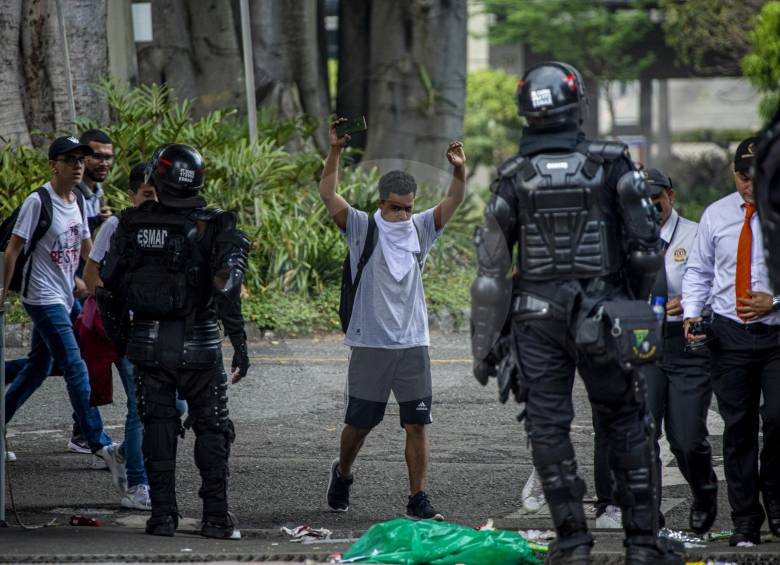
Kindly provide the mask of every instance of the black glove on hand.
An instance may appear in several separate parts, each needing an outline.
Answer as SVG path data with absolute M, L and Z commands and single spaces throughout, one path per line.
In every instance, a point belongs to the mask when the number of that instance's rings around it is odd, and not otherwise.
M 495 363 L 493 362 L 492 355 L 489 355 L 487 359 L 483 360 L 475 360 L 473 364 L 473 374 L 477 381 L 483 386 L 487 384 L 490 377 L 497 375 L 497 369 Z
M 244 333 L 229 336 L 234 352 L 231 367 L 234 374 L 237 368 L 239 370 L 238 375 L 233 378 L 232 382 L 235 383 L 244 377 L 247 373 L 250 365 L 246 340 L 246 336 Z

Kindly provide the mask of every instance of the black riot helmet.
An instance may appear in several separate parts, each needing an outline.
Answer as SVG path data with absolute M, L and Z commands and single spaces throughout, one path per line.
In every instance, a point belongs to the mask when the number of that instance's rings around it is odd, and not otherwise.
M 156 187 L 160 202 L 165 206 L 175 208 L 197 208 L 206 206 L 205 199 L 197 193 L 203 188 L 205 170 L 202 156 L 196 149 L 188 145 L 180 144 L 166 144 L 157 148 L 150 161 L 146 182 Z
M 538 64 L 527 70 L 518 84 L 516 98 L 519 114 L 525 118 L 530 128 L 536 130 L 543 130 L 570 126 L 579 127 L 584 120 L 587 104 L 584 83 L 578 70 L 565 63 L 552 61 Z

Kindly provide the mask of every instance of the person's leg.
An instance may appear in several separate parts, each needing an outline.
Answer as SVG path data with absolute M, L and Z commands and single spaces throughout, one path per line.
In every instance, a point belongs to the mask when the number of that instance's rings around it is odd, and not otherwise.
M 127 412 L 125 420 L 125 433 L 122 450 L 125 457 L 128 483 L 129 489 L 138 485 L 149 485 L 144 465 L 142 449 L 143 433 L 143 427 L 138 413 L 137 406 L 134 365 L 124 356 L 117 360 L 115 364 L 118 370 L 127 398 Z
M 52 363 L 52 356 L 36 325 L 35 319 L 43 315 L 41 310 L 37 307 L 25 305 L 25 307 L 33 322 L 31 350 L 24 367 L 19 371 L 14 380 L 5 392 L 5 423 L 10 422 L 16 412 L 45 380 L 49 373 Z
M 365 439 L 371 431 L 371 428 L 358 428 L 349 424 L 344 424 L 340 438 L 339 463 L 337 470 L 342 476 L 350 476 L 352 473 L 352 467 L 357 456 L 364 443 Z
M 593 409 L 604 422 L 610 437 L 610 464 L 615 480 L 614 501 L 621 506 L 622 523 L 625 532 L 626 564 L 650 563 L 677 563 L 681 560 L 658 537 L 658 503 L 656 499 L 655 462 L 652 451 L 652 422 L 645 410 L 646 391 L 641 373 L 626 372 L 615 364 L 600 364 L 586 358 L 578 367 L 586 386 Z
M 644 365 L 641 369 L 643 375 L 647 392 L 645 410 L 652 420 L 654 435 L 652 439 L 654 443 L 653 447 L 656 482 L 656 499 L 660 505 L 662 489 L 662 466 L 659 440 L 662 434 L 664 419 L 669 417 L 668 395 L 669 391 L 669 381 L 665 370 L 658 364 Z
M 178 523 L 178 510 L 175 485 L 176 451 L 181 424 L 175 406 L 176 389 L 173 378 L 167 371 L 157 368 L 136 367 L 136 380 L 137 410 L 144 427 L 142 451 L 149 482 L 152 511 L 152 517 L 147 521 L 146 532 L 153 535 L 173 536 Z
M 27 357 L 5 361 L 5 385 L 10 385 L 15 379 L 18 374 L 24 367 L 27 363 L 29 358 Z
M 681 472 L 690 486 L 694 498 L 689 519 L 689 526 L 698 534 L 704 533 L 710 528 L 716 516 L 718 480 L 713 469 L 711 447 L 708 441 L 707 417 L 712 395 L 709 358 L 709 353 L 689 353 L 681 352 L 668 358 L 664 364 L 664 368 L 669 379 L 669 405 L 666 418 L 667 437 Z
M 332 511 L 344 512 L 348 510 L 350 489 L 353 481 L 352 466 L 368 434 L 383 418 L 390 391 L 390 386 L 397 356 L 390 350 L 385 349 L 356 347 L 351 350 L 345 390 L 344 425 L 340 438 L 339 456 L 331 462 L 326 499 Z
M 411 496 L 425 489 L 427 474 L 429 450 L 425 424 L 405 424 L 404 427 L 406 433 L 405 456 L 408 472 Z
M 712 386 L 718 401 L 718 409 L 724 421 L 723 446 L 724 467 L 732 518 L 735 529 L 756 532 L 765 518 L 759 499 L 758 447 L 760 382 L 759 369 L 753 364 L 753 351 L 722 350 L 716 349 L 712 355 Z
M 513 340 L 523 382 L 527 390 L 526 413 L 526 430 L 531 441 L 534 465 L 539 476 L 557 535 L 550 554 L 557 559 L 587 560 L 593 540 L 588 528 L 582 503 L 586 487 L 584 481 L 577 475 L 577 462 L 569 435 L 573 412 L 571 388 L 575 369 L 576 352 L 568 336 L 568 328 L 564 321 L 548 319 L 514 323 L 512 328 Z
M 71 404 L 76 414 L 79 424 L 83 430 L 92 451 L 96 452 L 105 446 L 111 445 L 111 439 L 104 433 L 102 419 L 98 410 L 90 404 L 90 385 L 86 365 L 81 357 L 79 348 L 67 310 L 61 305 L 39 306 L 41 314 L 37 316 L 37 329 L 53 357 L 60 360 Z
M 761 489 L 771 531 L 777 536 L 780 536 L 780 347 L 775 347 L 771 352 L 767 352 L 761 377 L 762 382 L 763 404 L 761 408 L 761 414 L 763 422 L 763 444 L 760 457 L 760 473 Z
M 234 524 L 228 514 L 227 484 L 230 446 L 236 437 L 233 422 L 228 418 L 227 397 L 227 377 L 221 363 L 217 369 L 193 372 L 188 376 L 186 381 L 180 380 L 183 392 L 189 406 L 189 417 L 196 436 L 194 453 L 195 461 L 201 476 L 201 485 L 199 495 L 203 503 L 203 512 L 201 534 L 208 537 L 229 538 L 233 534 Z

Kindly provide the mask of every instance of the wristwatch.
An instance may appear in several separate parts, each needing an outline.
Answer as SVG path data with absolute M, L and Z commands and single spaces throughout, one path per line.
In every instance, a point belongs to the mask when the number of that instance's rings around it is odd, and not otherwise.
M 772 297 L 772 311 L 775 312 L 780 311 L 780 295 L 777 295 Z

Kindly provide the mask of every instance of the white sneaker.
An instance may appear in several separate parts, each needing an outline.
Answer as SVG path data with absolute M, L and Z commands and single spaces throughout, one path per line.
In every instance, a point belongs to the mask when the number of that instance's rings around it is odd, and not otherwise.
M 522 489 L 521 497 L 523 508 L 529 513 L 537 513 L 546 503 L 542 488 L 542 484 L 535 469 Z
M 91 459 L 90 468 L 96 470 L 108 470 L 108 467 L 105 461 L 101 457 L 96 454 L 93 454 Z
M 622 513 L 620 507 L 613 505 L 608 505 L 603 513 L 595 519 L 595 524 L 596 528 L 607 529 L 622 529 Z
M 150 511 L 152 509 L 149 491 L 149 486 L 145 484 L 140 484 L 130 487 L 122 498 L 120 503 L 122 507 L 131 509 L 146 510 Z
M 127 481 L 124 460 L 120 455 L 118 446 L 113 444 L 102 448 L 94 454 L 103 459 L 112 475 L 112 483 L 123 496 L 127 490 Z
M 90 468 L 96 470 L 108 470 L 108 466 L 102 458 L 95 454 L 92 454 Z M 122 449 L 118 449 L 116 453 L 117 453 L 117 458 L 120 463 L 125 463 L 125 458 L 122 453 Z M 111 445 L 116 448 L 120 447 L 120 444 L 112 443 Z
M 6 457 L 6 461 L 9 462 L 15 462 L 17 459 L 15 452 L 10 451 L 6 451 L 5 455 Z

